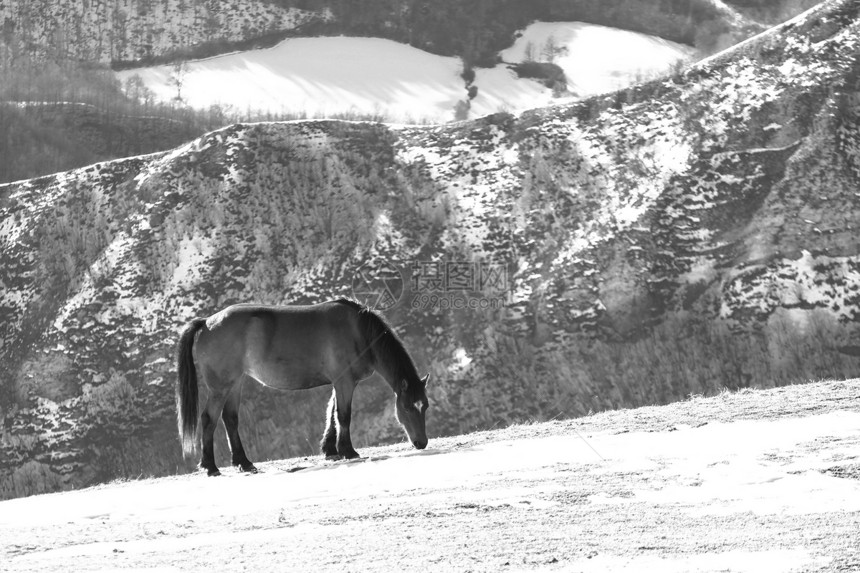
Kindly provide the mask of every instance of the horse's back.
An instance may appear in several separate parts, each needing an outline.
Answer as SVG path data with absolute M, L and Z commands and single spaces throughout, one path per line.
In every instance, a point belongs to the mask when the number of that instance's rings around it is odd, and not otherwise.
M 328 302 L 316 305 L 298 306 L 272 306 L 245 304 L 231 306 L 208 318 L 206 331 L 200 334 L 198 353 L 204 358 L 217 363 L 216 369 L 228 373 L 232 378 L 241 374 L 250 375 L 262 383 L 276 388 L 293 389 L 309 388 L 331 382 L 347 368 L 360 362 L 360 331 L 357 324 L 355 309 L 337 302 Z

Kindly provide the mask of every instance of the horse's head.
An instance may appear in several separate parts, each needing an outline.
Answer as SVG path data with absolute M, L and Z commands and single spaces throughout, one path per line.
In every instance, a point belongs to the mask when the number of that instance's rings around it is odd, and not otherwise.
M 426 435 L 425 418 L 425 413 L 428 407 L 428 400 L 426 394 L 426 385 L 429 378 L 429 374 L 421 379 L 417 379 L 410 384 L 407 380 L 402 380 L 396 399 L 395 414 L 397 419 L 404 428 L 411 443 L 416 449 L 423 449 L 427 446 L 428 440 Z

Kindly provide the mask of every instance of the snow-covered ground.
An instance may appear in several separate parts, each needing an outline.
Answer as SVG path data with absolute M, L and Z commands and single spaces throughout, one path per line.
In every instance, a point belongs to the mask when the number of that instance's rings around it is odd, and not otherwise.
M 687 63 L 695 59 L 698 54 L 694 48 L 650 35 L 619 29 L 579 22 L 536 22 L 526 28 L 513 46 L 501 52 L 503 62 L 521 62 L 529 59 L 528 51 L 534 61 L 547 61 L 554 50 L 552 61 L 563 69 L 567 78 L 569 91 L 580 97 L 615 91 L 669 72 L 677 65 Z
M 568 423 L 560 433 L 539 425 L 521 429 L 519 438 L 484 441 L 466 436 L 437 440 L 421 453 L 403 446 L 366 450 L 367 459 L 347 463 L 293 460 L 260 464 L 261 474 L 245 475 L 229 471 L 214 480 L 198 475 L 115 484 L 100 488 L 0 502 L 0 536 L 5 564 L 11 570 L 55 570 L 73 562 L 78 570 L 129 568 L 189 570 L 210 566 L 272 566 L 277 570 L 398 570 L 409 564 L 418 570 L 511 570 L 566 567 L 578 571 L 810 571 L 860 560 L 860 551 L 849 543 L 860 517 L 860 410 L 831 407 L 856 394 L 860 381 L 810 385 L 814 415 L 772 417 L 804 400 L 803 388 L 697 400 L 677 407 L 676 423 L 656 428 L 653 410 L 661 417 L 668 407 L 606 414 L 617 421 L 589 428 L 589 421 Z M 734 412 L 759 412 L 762 418 L 721 421 L 719 415 Z M 718 417 L 697 427 L 680 421 L 705 418 L 696 408 Z M 623 415 L 634 425 L 632 431 L 616 420 Z
M 461 74 L 463 65 L 458 58 L 437 56 L 403 44 L 378 38 L 327 37 L 288 39 L 271 48 L 247 51 L 187 63 L 182 66 L 157 66 L 117 72 L 122 82 L 137 74 L 160 101 L 168 101 L 180 95 L 192 107 L 203 109 L 218 103 L 239 112 L 256 111 L 326 117 L 342 114 L 377 114 L 396 122 L 444 122 L 454 120 L 454 106 L 468 98 Z M 554 57 L 568 75 L 573 94 L 583 96 L 618 89 L 667 70 L 679 59 L 691 60 L 695 56 L 693 49 L 647 35 L 582 23 L 535 23 L 527 28 L 513 46 L 501 54 L 506 63 L 521 62 L 532 45 L 536 60 L 543 60 L 542 51 L 551 37 L 557 48 Z M 476 69 L 477 97 L 471 102 L 470 117 L 477 117 L 500 111 L 516 112 L 553 103 L 552 91 L 532 79 L 520 79 L 503 64 L 492 69 Z
M 453 115 L 454 104 L 467 96 L 461 77 L 462 65 L 458 59 L 441 57 L 389 40 L 373 38 L 327 37 L 287 39 L 274 47 L 232 54 L 188 63 L 182 72 L 171 66 L 161 66 L 118 72 L 122 81 L 137 73 L 160 100 L 169 100 L 178 96 L 177 77 L 182 81 L 181 96 L 191 107 L 202 108 L 215 104 L 231 106 L 238 111 L 259 110 L 275 113 L 306 114 L 310 117 L 324 117 L 340 113 L 385 114 L 405 121 Z

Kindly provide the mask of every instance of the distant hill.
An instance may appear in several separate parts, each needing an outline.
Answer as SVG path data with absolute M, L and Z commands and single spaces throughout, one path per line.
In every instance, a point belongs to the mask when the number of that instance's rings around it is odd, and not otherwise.
M 374 123 L 331 121 L 237 124 L 215 131 L 170 151 L 112 161 L 0 187 L 0 419 L 0 496 L 9 497 L 74 487 L 141 472 L 164 474 L 183 469 L 173 419 L 173 345 L 184 322 L 235 302 L 306 303 L 349 294 L 359 266 L 401 271 L 404 292 L 386 313 L 423 371 L 431 372 L 431 433 L 452 434 L 518 421 L 573 416 L 608 408 L 667 402 L 695 393 L 856 374 L 857 361 L 832 350 L 856 336 L 860 293 L 857 192 L 860 175 L 860 5 L 837 0 L 668 79 L 563 106 L 442 126 L 399 128 Z M 279 394 L 248 385 L 242 415 L 249 423 L 248 446 L 258 459 L 313 453 L 328 391 Z M 356 445 L 401 439 L 390 413 L 390 391 L 377 381 L 362 385 L 354 417 Z
M 414 0 L 346 2 L 331 0 L 235 0 L 227 3 L 190 0 L 134 0 L 121 4 L 80 0 L 58 3 L 47 0 L 28 1 L 10 0 L 0 5 L 0 21 L 4 22 L 0 54 L 11 60 L 27 55 L 125 65 L 139 65 L 209 55 L 273 43 L 288 36 L 338 35 L 371 36 L 392 39 L 435 54 L 461 57 L 471 65 L 492 66 L 499 51 L 511 45 L 515 32 L 533 21 L 580 21 L 642 32 L 713 51 L 763 30 L 766 26 L 750 17 L 766 9 L 788 18 L 812 3 L 786 0 L 724 2 L 717 0 L 684 0 L 676 3 L 656 0 L 476 0 L 464 3 L 458 0 Z M 759 12 L 740 13 L 732 4 L 758 6 Z
M 512 46 L 516 35 L 534 21 L 579 21 L 647 33 L 695 47 L 699 53 L 712 53 L 766 29 L 764 24 L 782 20 L 811 4 L 811 0 L 745 0 L 736 4 L 712 0 L 687 0 L 669 3 L 652 0 L 498 0 L 426 2 L 422 0 L 339 2 L 331 0 L 238 0 L 227 2 L 192 0 L 130 0 L 121 4 L 75 0 L 69 2 L 8 0 L 0 3 L 0 102 L 48 103 L 54 111 L 44 116 L 31 107 L 23 112 L 13 106 L 0 109 L 0 130 L 8 135 L 0 141 L 0 181 L 38 176 L 137 153 L 169 149 L 214 128 L 238 121 L 295 118 L 296 111 L 269 117 L 249 109 L 207 109 L 195 112 L 175 102 L 153 107 L 152 95 L 108 81 L 104 70 L 168 63 L 273 45 L 287 37 L 330 35 L 370 36 L 394 40 L 434 54 L 458 58 L 467 76 L 474 66 L 493 67 L 501 51 Z M 107 134 L 108 150 L 88 137 L 82 139 L 64 127 L 78 125 L 81 109 L 66 103 L 83 103 L 91 106 L 86 131 Z M 475 104 L 471 117 L 501 108 L 522 109 L 502 102 L 518 98 L 497 94 L 481 105 Z M 457 118 L 468 118 L 466 87 L 452 84 Z M 140 146 L 123 136 L 138 117 L 143 119 Z M 480 86 L 497 88 L 497 78 L 483 78 Z M 349 114 L 367 119 L 381 116 L 360 111 Z M 59 119 L 59 111 L 68 110 L 73 117 Z M 152 123 L 173 126 L 153 131 Z M 486 100 L 490 90 L 480 92 Z

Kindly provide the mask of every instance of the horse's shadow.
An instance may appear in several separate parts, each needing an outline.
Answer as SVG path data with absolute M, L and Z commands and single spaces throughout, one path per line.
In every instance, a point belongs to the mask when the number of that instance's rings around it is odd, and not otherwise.
M 400 454 L 388 454 L 368 457 L 364 457 L 349 459 L 332 459 L 328 458 L 323 462 L 315 465 L 297 466 L 276 470 L 288 473 L 319 471 L 329 471 L 340 467 L 401 458 L 436 455 L 448 453 L 444 450 L 431 448 L 418 451 L 407 452 Z

